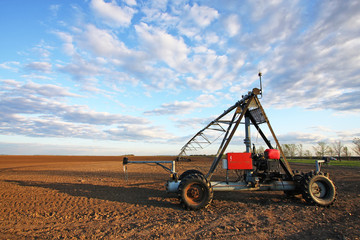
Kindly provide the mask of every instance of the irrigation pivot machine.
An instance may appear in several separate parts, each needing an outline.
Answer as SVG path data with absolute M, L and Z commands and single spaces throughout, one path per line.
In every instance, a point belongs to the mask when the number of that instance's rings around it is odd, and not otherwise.
M 262 87 L 255 88 L 232 106 L 226 110 L 218 117 L 201 130 L 183 146 L 177 160 L 181 161 L 188 158 L 186 152 L 201 147 L 205 144 L 212 144 L 208 137 L 207 132 L 212 131 L 217 131 L 222 133 L 223 138 L 211 166 L 206 174 L 194 169 L 188 170 L 179 175 L 175 169 L 175 161 L 131 161 L 125 157 L 123 161 L 125 171 L 127 163 L 153 163 L 162 167 L 170 172 L 170 179 L 166 184 L 167 192 L 177 193 L 181 203 L 185 209 L 194 210 L 205 208 L 211 204 L 213 197 L 213 191 L 246 191 L 250 190 L 271 191 L 283 191 L 288 195 L 301 195 L 308 203 L 323 206 L 329 206 L 336 200 L 336 189 L 328 174 L 321 172 L 321 164 L 325 161 L 321 160 L 316 161 L 315 170 L 307 173 L 292 170 L 284 154 L 261 104 L 258 96 L 262 96 Z M 240 124 L 245 125 L 245 136 L 244 143 L 246 147 L 246 152 L 225 152 Z M 251 147 L 250 129 L 251 125 L 255 128 L 266 144 L 268 149 L 263 153 L 256 153 L 255 146 Z M 213 174 L 219 164 L 227 171 L 223 181 L 211 181 Z M 275 149 L 260 127 L 261 124 L 266 124 L 276 144 Z M 228 181 L 228 171 L 236 171 L 238 177 L 236 181 Z M 167 163 L 171 164 L 171 168 L 165 167 Z M 261 87 L 261 72 L 259 74 Z

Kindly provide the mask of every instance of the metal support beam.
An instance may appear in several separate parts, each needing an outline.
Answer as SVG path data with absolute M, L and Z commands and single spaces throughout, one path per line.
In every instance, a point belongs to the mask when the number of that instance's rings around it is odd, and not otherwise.
M 219 149 L 218 153 L 214 160 L 212 165 L 207 175 L 206 176 L 207 179 L 210 180 L 216 168 L 222 157 L 233 137 L 241 121 L 249 107 L 253 100 L 256 95 L 252 94 L 245 99 L 243 97 L 243 101 L 247 103 L 245 105 L 243 108 L 239 118 L 238 119 L 230 134 L 225 143 L 222 147 L 223 148 Z
M 155 164 L 161 167 L 172 174 L 176 173 L 175 166 L 175 161 L 129 161 L 127 157 L 124 157 L 123 161 L 123 165 L 126 166 L 128 164 Z M 164 164 L 171 164 L 171 168 L 165 166 Z
M 233 123 L 235 123 L 236 117 L 239 115 L 238 110 L 236 110 L 227 129 L 224 137 L 220 145 L 217 153 L 216 156 L 218 155 L 226 142 L 228 138 L 229 132 L 230 134 L 230 130 L 232 127 Z M 240 108 L 239 105 L 237 109 Z
M 265 142 L 268 147 L 268 148 L 273 149 L 273 148 L 270 142 L 262 131 L 258 124 L 257 124 L 255 119 L 250 115 L 252 114 L 248 114 L 250 119 L 252 123 L 255 127 L 259 133 L 262 138 Z
M 241 100 L 240 100 L 226 110 L 221 115 L 211 122 L 204 128 L 194 135 L 182 148 L 177 158 L 179 159 L 184 156 L 186 156 L 186 151 L 188 150 L 192 150 L 191 145 L 192 147 L 192 143 L 196 141 L 196 138 L 200 136 L 203 138 L 205 138 L 203 133 L 207 130 L 211 130 L 223 132 L 227 132 L 226 131 L 219 123 L 228 124 L 230 123 L 227 121 L 222 121 L 221 119 L 236 108 L 238 107 L 241 102 Z M 212 126 L 217 126 L 217 128 L 212 128 Z M 210 142 L 207 144 L 211 144 L 211 142 Z
M 290 166 L 287 160 L 277 139 L 275 134 L 267 117 L 264 110 L 261 105 L 259 100 L 255 95 L 255 98 L 254 98 L 257 104 L 261 110 L 262 114 L 265 119 L 269 129 L 276 143 L 276 145 L 280 152 L 284 160 L 280 160 L 280 164 L 283 161 L 283 164 L 281 164 L 283 166 L 284 170 L 288 176 L 289 177 L 293 177 L 294 175 Z

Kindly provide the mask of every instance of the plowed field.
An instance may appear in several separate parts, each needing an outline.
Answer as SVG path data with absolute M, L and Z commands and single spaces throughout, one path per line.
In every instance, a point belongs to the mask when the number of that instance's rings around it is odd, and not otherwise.
M 206 209 L 198 211 L 186 211 L 180 207 L 176 194 L 167 194 L 164 185 L 169 176 L 167 172 L 158 166 L 139 164 L 128 164 L 128 180 L 126 181 L 122 164 L 122 157 L 94 157 L 50 156 L 0 156 L 0 239 L 176 239 L 360 239 L 360 168 L 338 167 L 325 166 L 323 170 L 330 173 L 330 178 L 335 182 L 338 192 L 337 200 L 333 206 L 326 208 L 307 205 L 301 197 L 288 198 L 283 192 L 215 192 L 212 204 Z M 176 162 L 176 170 L 180 173 L 188 169 L 197 169 L 207 173 L 212 161 L 211 157 L 194 158 L 192 162 Z M 129 160 L 173 160 L 174 157 L 129 157 Z M 312 170 L 315 166 L 291 164 L 293 168 L 306 172 Z M 219 166 L 213 180 L 223 180 L 224 172 Z

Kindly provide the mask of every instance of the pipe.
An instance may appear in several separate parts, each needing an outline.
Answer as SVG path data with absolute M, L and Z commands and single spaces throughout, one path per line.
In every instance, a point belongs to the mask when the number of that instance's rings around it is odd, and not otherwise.
M 258 187 L 253 187 L 248 184 L 244 182 L 216 182 L 212 181 L 211 184 L 213 191 L 249 191 L 253 190 L 264 191 L 276 191 L 295 190 L 296 186 L 295 182 L 291 181 L 274 181 L 270 183 L 266 184 L 259 184 Z M 181 181 L 168 181 L 165 185 L 168 193 L 176 193 L 178 189 L 179 185 Z
M 249 153 L 251 152 L 251 146 L 250 129 L 250 119 L 249 117 L 245 115 L 245 137 L 244 142 L 246 146 L 246 152 Z

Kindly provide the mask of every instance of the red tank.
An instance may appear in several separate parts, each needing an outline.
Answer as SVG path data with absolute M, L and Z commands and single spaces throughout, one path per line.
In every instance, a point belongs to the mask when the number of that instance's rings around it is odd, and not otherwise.
M 276 149 L 266 149 L 265 152 L 265 158 L 270 159 L 280 159 L 280 151 Z

